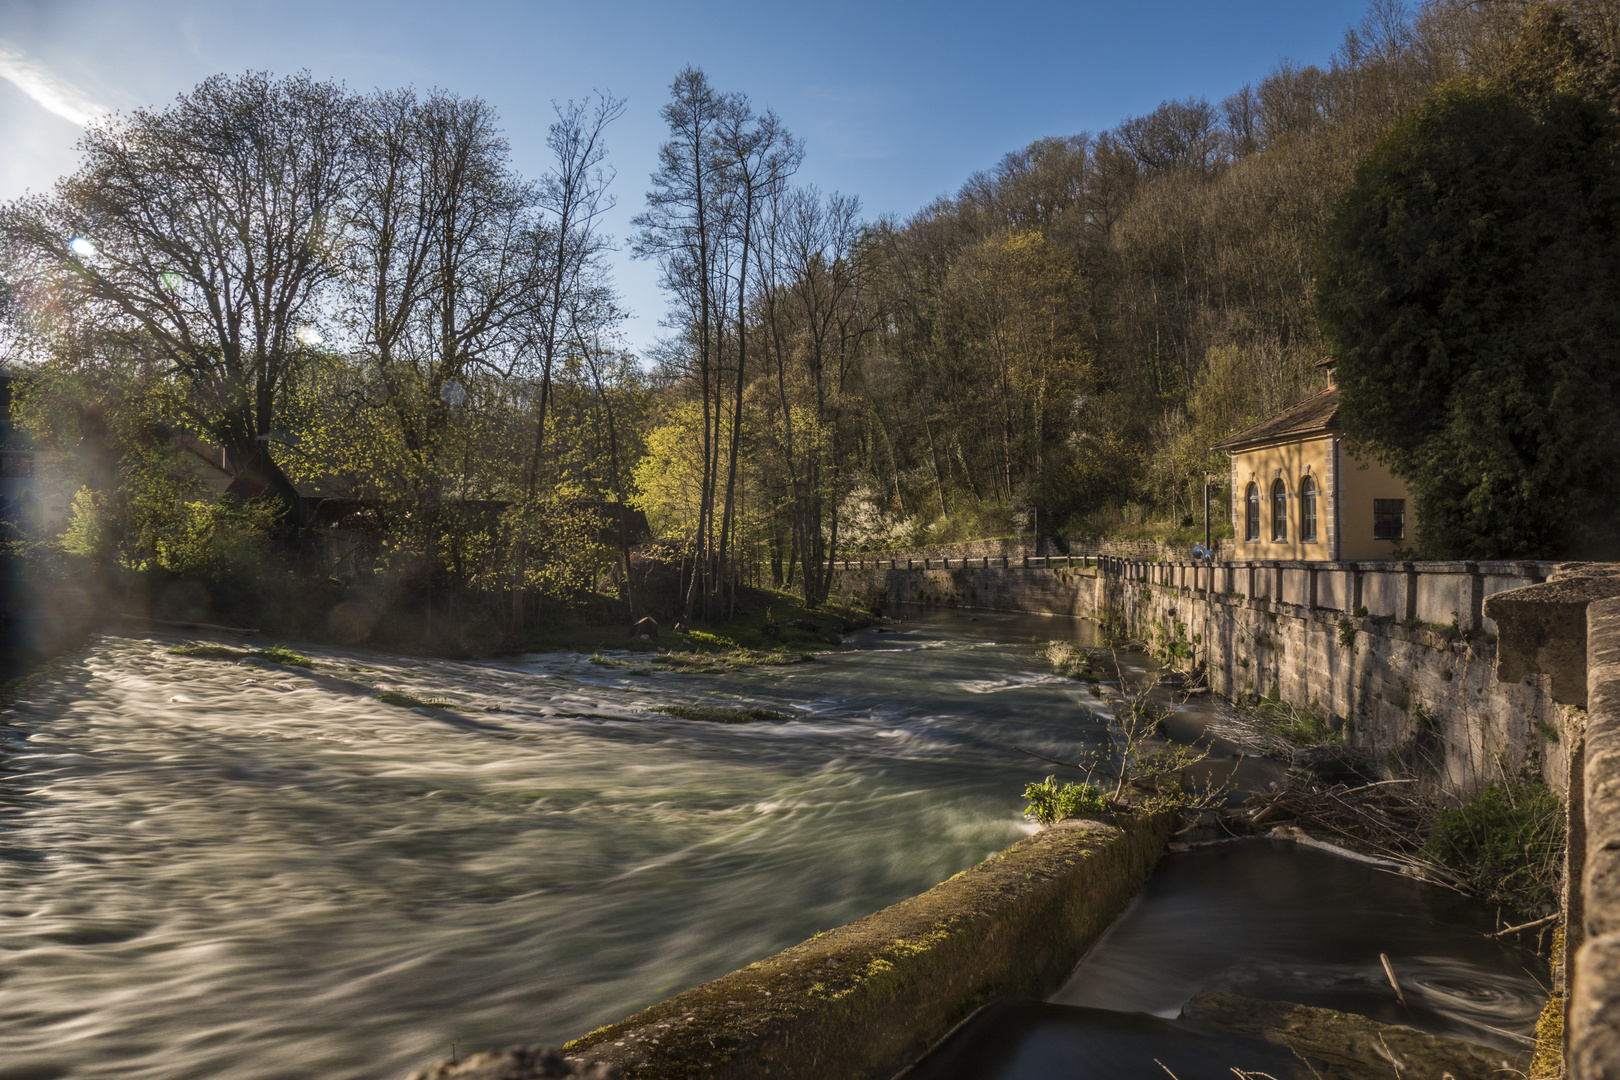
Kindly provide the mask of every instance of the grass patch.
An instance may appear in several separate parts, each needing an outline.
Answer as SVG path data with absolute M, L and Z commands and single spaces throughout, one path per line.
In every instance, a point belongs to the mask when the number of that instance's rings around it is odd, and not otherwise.
M 1543 914 L 1556 908 L 1560 867 L 1565 845 L 1563 809 L 1554 793 L 1541 782 L 1520 781 L 1492 784 L 1458 808 L 1438 812 L 1422 853 L 1426 858 L 1459 874 L 1476 894 L 1486 900 L 1530 915 Z
M 815 653 L 784 650 L 767 651 L 736 648 L 721 652 L 668 652 L 653 659 L 634 657 L 612 657 L 596 653 L 587 658 L 590 663 L 606 668 L 699 674 L 717 674 L 764 666 L 783 666 L 816 660 Z
M 713 706 L 685 706 L 674 705 L 661 707 L 657 711 L 670 716 L 687 720 L 725 724 L 735 724 L 789 720 L 794 718 L 792 714 L 769 709 Z
M 1254 709 L 1260 728 L 1279 736 L 1295 747 L 1311 747 L 1326 743 L 1339 743 L 1343 733 L 1330 729 L 1325 721 L 1311 710 L 1299 708 L 1281 700 L 1279 692 L 1274 687 L 1272 692 L 1256 704 Z
M 1070 678 L 1092 681 L 1095 677 L 1093 665 L 1097 658 L 1093 651 L 1065 641 L 1052 640 L 1048 642 L 1043 655 L 1057 674 Z
M 628 626 L 566 623 L 528 633 L 521 642 L 522 649 L 539 652 L 554 651 L 600 652 L 604 649 L 637 653 L 660 653 L 665 649 L 691 653 L 794 654 L 811 647 L 822 649 L 840 646 L 843 633 L 882 623 L 882 616 L 855 606 L 832 600 L 818 609 L 806 609 L 799 598 L 782 591 L 747 588 L 738 605 L 747 609 L 731 619 L 705 621 L 694 620 L 688 633 L 675 633 L 661 615 L 660 641 L 639 641 L 627 639 Z M 772 659 L 720 668 L 728 671 L 737 666 L 799 662 L 795 659 Z M 667 662 L 666 656 L 659 656 L 655 663 Z
M 219 645 L 177 645 L 167 650 L 168 654 L 193 658 L 220 659 L 238 661 L 251 657 L 286 665 L 313 668 L 313 660 L 306 656 L 281 647 L 272 647 L 256 650 L 241 650 Z

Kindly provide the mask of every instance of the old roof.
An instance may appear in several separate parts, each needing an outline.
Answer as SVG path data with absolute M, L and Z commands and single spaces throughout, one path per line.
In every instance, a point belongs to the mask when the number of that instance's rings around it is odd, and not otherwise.
M 1339 426 L 1338 415 L 1338 390 L 1331 387 L 1282 413 L 1216 443 L 1211 448 L 1217 450 L 1234 450 L 1290 440 L 1337 430 Z

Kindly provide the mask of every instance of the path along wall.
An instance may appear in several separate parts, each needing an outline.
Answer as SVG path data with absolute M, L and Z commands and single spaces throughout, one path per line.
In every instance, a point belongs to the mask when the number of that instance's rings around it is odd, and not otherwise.
M 1272 696 L 1320 716 L 1387 776 L 1434 767 L 1445 792 L 1461 796 L 1528 765 L 1562 793 L 1569 783 L 1568 708 L 1553 700 L 1548 674 L 1526 671 L 1503 683 L 1496 676 L 1497 626 L 1484 607 L 1488 596 L 1545 581 L 1557 564 L 1539 562 L 1455 563 L 1153 562 L 1109 557 L 942 557 L 862 559 L 836 564 L 838 591 L 852 601 L 906 601 L 974 609 L 1090 617 L 1121 629 L 1179 667 L 1204 669 L 1213 691 L 1235 701 Z

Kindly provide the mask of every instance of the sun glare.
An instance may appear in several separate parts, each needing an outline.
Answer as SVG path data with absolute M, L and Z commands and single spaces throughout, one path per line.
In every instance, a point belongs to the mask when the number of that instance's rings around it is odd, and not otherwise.
M 75 237 L 70 241 L 69 246 L 74 253 L 82 258 L 91 258 L 97 254 L 97 249 L 91 241 L 81 237 Z

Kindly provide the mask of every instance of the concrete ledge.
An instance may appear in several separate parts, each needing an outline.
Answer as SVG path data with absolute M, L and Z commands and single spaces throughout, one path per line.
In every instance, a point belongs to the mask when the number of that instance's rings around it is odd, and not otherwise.
M 1044 997 L 1062 983 L 1084 952 L 1130 901 L 1153 868 L 1170 834 L 1171 816 L 1064 821 L 917 896 L 684 993 L 565 1045 L 564 1052 L 618 1065 L 627 1078 L 776 1078 L 886 1080 L 913 1061 L 981 1005 L 1004 996 Z

